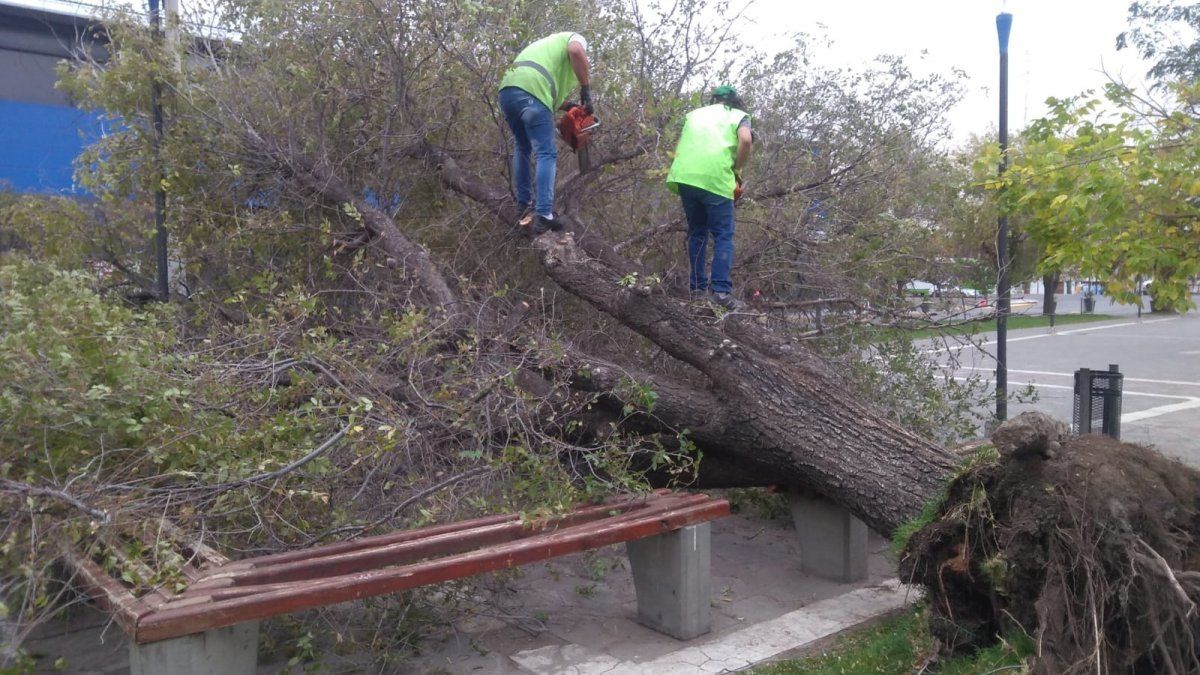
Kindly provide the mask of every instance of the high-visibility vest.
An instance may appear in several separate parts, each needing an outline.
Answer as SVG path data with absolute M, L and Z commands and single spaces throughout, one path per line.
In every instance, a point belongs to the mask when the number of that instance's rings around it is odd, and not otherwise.
M 561 105 L 568 95 L 579 83 L 567 53 L 567 45 L 574 32 L 560 32 L 538 40 L 532 43 L 519 53 L 514 62 L 501 81 L 500 88 L 517 87 L 529 93 L 553 111 Z
M 693 186 L 732 200 L 736 183 L 733 168 L 738 142 L 738 126 L 748 113 L 724 104 L 718 103 L 694 110 L 688 114 L 676 149 L 676 154 L 667 178 L 667 185 L 672 192 L 678 194 L 680 184 Z

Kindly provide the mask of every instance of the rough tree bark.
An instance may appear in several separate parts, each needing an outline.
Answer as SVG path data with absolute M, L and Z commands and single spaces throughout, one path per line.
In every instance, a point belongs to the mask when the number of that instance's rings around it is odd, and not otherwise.
M 1056 271 L 1043 275 L 1043 282 L 1044 299 L 1043 304 L 1043 315 L 1050 316 L 1056 314 L 1056 290 L 1060 277 L 1060 273 Z
M 649 273 L 623 257 L 601 238 L 576 226 L 579 233 L 548 233 L 533 240 L 545 272 L 562 287 L 660 346 L 669 355 L 697 370 L 709 383 L 707 390 L 661 375 L 601 362 L 581 352 L 572 355 L 589 373 L 574 383 L 583 391 L 613 391 L 619 378 L 632 376 L 659 394 L 653 414 L 639 423 L 670 429 L 685 429 L 704 454 L 699 484 L 710 487 L 787 484 L 803 485 L 844 506 L 877 531 L 887 534 L 919 512 L 958 463 L 950 452 L 914 434 L 861 401 L 828 366 L 799 343 L 779 337 L 757 324 L 755 316 L 734 313 L 719 317 L 666 294 L 656 287 L 624 286 L 617 282 L 635 272 L 644 280 Z M 259 140 L 260 147 L 301 186 L 332 201 L 353 204 L 363 216 L 364 226 L 399 263 L 433 304 L 454 304 L 458 300 L 425 250 L 403 236 L 386 215 L 361 202 L 332 171 L 299 155 L 295 149 L 272 146 Z M 431 144 L 415 148 L 413 154 L 435 165 L 443 186 L 494 212 L 499 223 L 515 223 L 517 212 L 509 194 L 462 170 L 451 154 Z M 623 154 L 599 160 L 600 165 Z
M 702 449 L 730 474 L 727 483 L 718 472 L 703 469 L 705 484 L 797 484 L 809 487 L 852 511 L 874 529 L 887 534 L 915 514 L 932 497 L 957 463 L 950 452 L 912 433 L 859 400 L 836 373 L 799 343 L 784 340 L 759 326 L 753 316 L 732 314 L 717 318 L 651 287 L 625 287 L 617 282 L 634 272 L 648 275 L 593 233 L 544 234 L 534 241 L 546 273 L 563 288 L 659 345 L 664 351 L 708 377 L 710 391 L 699 391 L 660 375 L 650 380 L 659 396 L 653 415 L 675 428 L 688 428 Z M 503 224 L 515 222 L 515 206 L 506 191 L 495 189 L 461 169 L 450 154 L 434 146 L 424 146 L 424 156 L 436 166 L 444 186 L 492 210 Z

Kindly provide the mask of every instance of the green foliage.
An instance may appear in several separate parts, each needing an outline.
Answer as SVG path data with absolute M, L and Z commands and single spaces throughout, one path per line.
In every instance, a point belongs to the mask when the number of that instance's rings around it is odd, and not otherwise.
M 1118 49 L 1135 48 L 1143 59 L 1156 60 L 1147 75 L 1160 82 L 1181 81 L 1195 81 L 1200 79 L 1200 3 L 1157 0 L 1132 2 L 1129 7 L 1130 29 L 1120 34 L 1116 43 Z
M 103 300 L 92 288 L 94 281 L 81 273 L 61 272 L 30 259 L 0 266 L 0 402 L 0 447 L 10 449 L 4 465 L 7 476 L 75 475 L 100 456 L 112 461 L 133 460 L 135 478 L 158 465 L 206 468 L 182 459 L 203 457 L 194 439 L 173 443 L 181 426 L 200 412 L 192 405 L 189 378 L 180 377 L 186 364 L 173 351 L 177 345 L 172 333 L 161 329 L 169 324 L 171 309 L 159 308 L 144 314 Z M 134 448 L 161 446 L 172 449 L 138 458 Z
M 848 359 L 847 371 L 855 388 L 861 396 L 886 410 L 891 417 L 918 433 L 947 443 L 974 435 L 979 422 L 978 403 L 987 395 L 985 386 L 975 379 L 960 382 L 934 367 L 925 347 L 913 341 L 902 331 L 889 330 L 880 332 L 872 327 L 820 341 L 817 345 L 822 352 L 833 357 Z
M 1194 168 L 1200 157 L 1200 120 L 1185 111 L 1199 94 L 1198 84 L 1173 86 L 1176 109 L 1142 109 L 1142 99 L 1135 92 L 1114 84 L 1099 98 L 1052 99 L 1049 115 L 1029 125 L 1004 180 L 991 179 L 985 184 L 1000 195 L 1002 209 L 1025 218 L 1027 233 L 1046 250 L 1041 266 L 1044 271 L 1076 269 L 1081 276 L 1104 280 L 1106 294 L 1121 302 L 1140 304 L 1139 281 L 1153 277 L 1156 308 L 1186 310 L 1192 306 L 1187 284 L 1190 278 L 1200 275 L 1200 232 L 1195 228 L 1200 182 L 1195 181 Z M 995 166 L 999 152 L 994 146 L 980 159 L 983 167 Z
M 902 555 L 913 535 L 925 528 L 939 518 L 946 500 L 948 486 L 976 466 L 996 461 L 999 456 L 994 446 L 988 444 L 976 449 L 950 476 L 931 499 L 925 503 L 918 515 L 902 524 L 893 532 L 890 544 L 890 552 L 894 558 L 899 559 Z

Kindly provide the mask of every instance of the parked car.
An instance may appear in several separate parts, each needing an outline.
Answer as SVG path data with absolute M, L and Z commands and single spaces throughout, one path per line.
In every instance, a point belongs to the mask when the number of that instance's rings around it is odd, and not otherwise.
M 928 297 L 933 294 L 936 288 L 934 284 L 928 282 L 917 280 L 913 280 L 908 283 L 905 288 L 906 294 L 910 296 Z
M 973 298 L 986 297 L 987 294 L 976 289 L 965 287 L 948 287 L 943 290 L 943 295 L 947 297 L 956 297 Z

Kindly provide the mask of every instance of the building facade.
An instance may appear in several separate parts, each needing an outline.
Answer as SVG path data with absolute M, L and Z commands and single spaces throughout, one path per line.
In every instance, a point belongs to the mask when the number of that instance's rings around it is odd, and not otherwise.
M 64 93 L 55 87 L 59 62 L 78 58 L 83 53 L 101 61 L 106 57 L 105 42 L 99 27 L 93 20 L 70 14 L 0 2 L 0 189 L 41 193 L 77 193 L 78 189 L 73 179 L 73 163 L 84 147 L 104 132 L 101 114 L 77 109 Z

